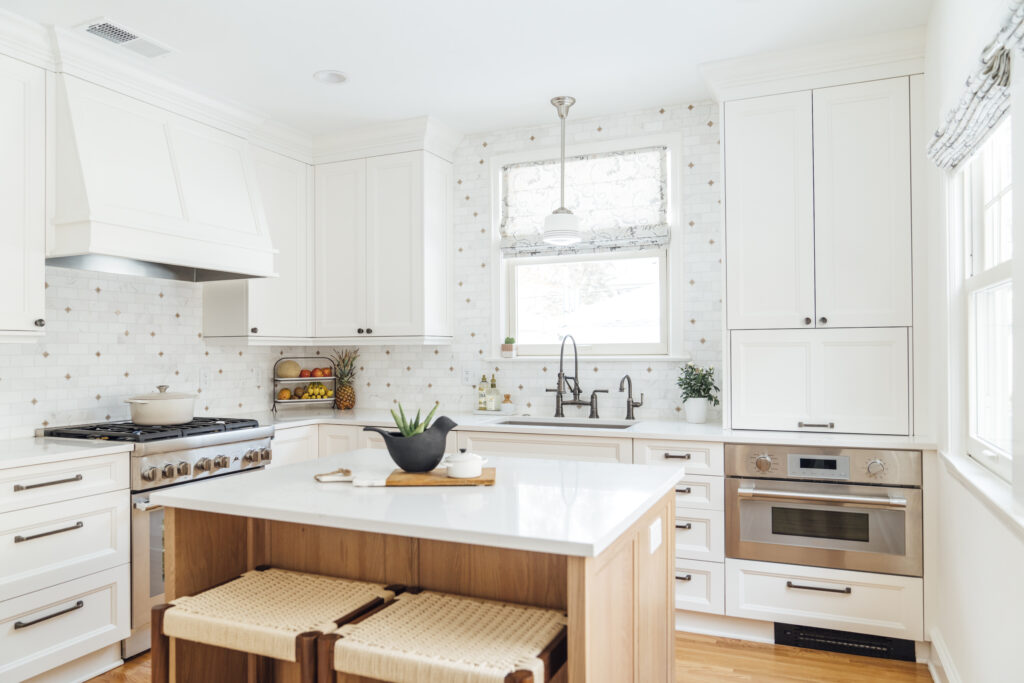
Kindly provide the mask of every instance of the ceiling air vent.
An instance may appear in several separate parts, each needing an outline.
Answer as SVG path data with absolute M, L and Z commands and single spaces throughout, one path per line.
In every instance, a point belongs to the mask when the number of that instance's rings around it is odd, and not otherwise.
M 169 53 L 171 50 L 165 46 L 153 40 L 139 34 L 123 26 L 111 22 L 101 18 L 84 24 L 78 28 L 83 31 L 118 46 L 123 47 L 143 56 L 152 58 Z

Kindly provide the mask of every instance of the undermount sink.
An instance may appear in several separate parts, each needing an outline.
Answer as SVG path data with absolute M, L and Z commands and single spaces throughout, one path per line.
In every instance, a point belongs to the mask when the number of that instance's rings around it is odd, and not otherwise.
M 499 421 L 493 424 L 508 426 L 529 426 L 550 427 L 603 429 L 627 429 L 633 426 L 635 422 L 626 421 L 594 420 L 542 419 L 516 418 Z

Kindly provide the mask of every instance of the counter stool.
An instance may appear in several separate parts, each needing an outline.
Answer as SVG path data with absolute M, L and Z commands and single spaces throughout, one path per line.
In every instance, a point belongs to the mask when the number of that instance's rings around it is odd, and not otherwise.
M 412 589 L 393 600 L 319 638 L 318 651 L 319 683 L 334 683 L 336 673 L 347 674 L 362 682 L 367 679 L 400 683 L 540 683 L 551 680 L 566 662 L 566 615 L 560 611 Z
M 154 607 L 152 613 L 152 682 L 167 683 L 169 676 L 169 638 L 176 638 L 299 664 L 302 683 L 316 683 L 316 638 L 392 600 L 401 587 L 392 587 L 313 574 L 267 568 L 248 572 L 235 579 L 192 596 L 188 596 Z

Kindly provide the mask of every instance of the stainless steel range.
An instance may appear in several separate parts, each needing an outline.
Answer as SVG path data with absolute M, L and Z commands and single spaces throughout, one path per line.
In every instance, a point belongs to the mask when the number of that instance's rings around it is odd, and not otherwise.
M 164 602 L 163 509 L 150 503 L 149 496 L 153 490 L 189 484 L 203 479 L 236 475 L 249 471 L 262 469 L 272 458 L 271 441 L 274 431 L 272 426 L 261 427 L 256 420 L 229 418 L 197 418 L 188 424 L 168 426 L 142 426 L 127 422 L 100 423 L 47 429 L 40 435 L 52 437 L 122 441 L 135 443 L 131 459 L 132 635 L 122 643 L 122 656 L 130 657 L 150 647 L 150 614 L 152 606 Z

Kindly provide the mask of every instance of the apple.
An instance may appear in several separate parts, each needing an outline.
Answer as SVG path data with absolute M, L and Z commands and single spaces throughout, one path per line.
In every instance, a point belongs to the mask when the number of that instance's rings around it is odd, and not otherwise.
M 330 367 L 324 367 L 326 368 L 322 368 L 322 376 L 324 377 L 328 377 L 328 378 L 333 376 L 333 369 Z
M 312 376 L 311 371 L 307 369 L 302 369 L 299 375 L 302 378 L 307 378 Z
M 316 368 L 312 370 L 311 376 L 315 378 L 319 378 L 323 377 L 323 372 L 320 368 Z

